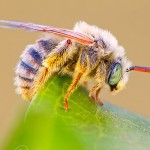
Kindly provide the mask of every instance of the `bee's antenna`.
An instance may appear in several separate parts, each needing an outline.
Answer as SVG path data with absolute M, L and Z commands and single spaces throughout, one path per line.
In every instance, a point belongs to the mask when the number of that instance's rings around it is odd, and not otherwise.
M 132 70 L 141 72 L 145 72 L 150 73 L 150 67 L 146 67 L 136 66 L 132 66 L 125 71 L 127 72 L 132 71 Z

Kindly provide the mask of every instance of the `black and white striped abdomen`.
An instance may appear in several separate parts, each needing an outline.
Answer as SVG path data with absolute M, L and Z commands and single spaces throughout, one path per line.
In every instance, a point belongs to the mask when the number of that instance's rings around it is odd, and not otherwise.
M 36 42 L 36 43 L 32 45 L 28 45 L 20 57 L 21 59 L 16 68 L 16 75 L 17 75 L 15 79 L 15 84 L 17 87 L 17 92 L 18 94 L 22 94 L 23 98 L 27 99 L 29 98 L 24 95 L 28 95 L 28 92 L 32 86 L 34 82 L 36 76 L 40 67 L 42 66 L 42 62 L 50 52 L 52 50 L 56 47 L 57 43 L 55 40 L 49 39 L 41 39 Z

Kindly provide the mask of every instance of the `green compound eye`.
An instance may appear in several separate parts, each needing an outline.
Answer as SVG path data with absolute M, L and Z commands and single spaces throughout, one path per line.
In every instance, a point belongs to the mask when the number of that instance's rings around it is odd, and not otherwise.
M 108 79 L 109 86 L 110 84 L 112 86 L 117 84 L 120 80 L 122 76 L 122 68 L 120 64 L 121 63 L 117 63 L 115 64 L 114 65 L 114 66 L 112 70 Z

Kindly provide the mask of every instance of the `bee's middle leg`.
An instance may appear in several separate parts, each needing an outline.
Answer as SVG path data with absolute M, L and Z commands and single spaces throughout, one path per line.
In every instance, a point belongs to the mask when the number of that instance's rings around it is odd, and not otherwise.
M 65 105 L 65 110 L 68 110 L 68 100 L 71 94 L 74 90 L 77 85 L 81 79 L 86 73 L 87 67 L 87 57 L 86 52 L 83 48 L 80 54 L 79 58 L 76 65 L 75 72 L 75 76 L 74 76 L 71 84 L 68 89 L 64 99 Z
M 78 72 L 76 74 L 73 79 L 71 84 L 68 89 L 64 99 L 65 106 L 65 110 L 68 110 L 68 100 L 71 94 L 74 90 L 79 82 L 85 71 L 84 67 L 83 69 L 82 69 Z

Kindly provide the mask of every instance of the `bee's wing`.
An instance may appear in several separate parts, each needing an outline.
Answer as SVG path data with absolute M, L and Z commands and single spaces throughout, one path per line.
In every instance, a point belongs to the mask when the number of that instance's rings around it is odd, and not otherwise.
M 75 32 L 71 30 L 59 28 L 56 28 L 48 26 L 41 25 L 30 23 L 20 22 L 8 21 L 4 20 L 0 20 L 0 27 L 6 28 L 23 29 L 30 31 L 38 31 L 50 33 L 62 36 L 67 38 L 72 39 L 79 42 L 80 43 L 86 45 L 93 43 L 93 39 L 92 39 L 89 37 L 83 34 L 76 32 Z

